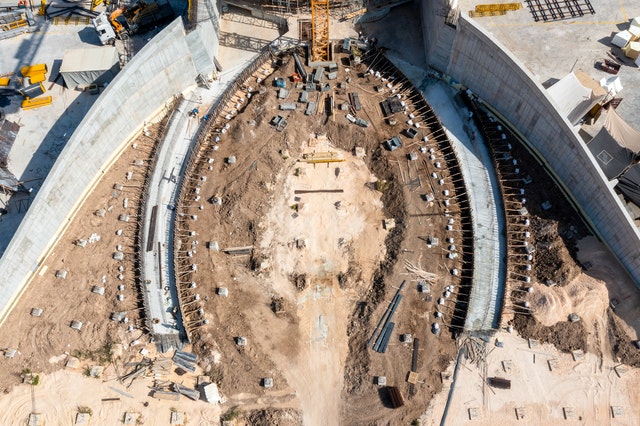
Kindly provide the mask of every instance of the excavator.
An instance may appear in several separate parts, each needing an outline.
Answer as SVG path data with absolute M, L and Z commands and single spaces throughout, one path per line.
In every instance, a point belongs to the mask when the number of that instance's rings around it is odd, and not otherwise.
M 123 39 L 127 39 L 128 35 L 123 25 L 118 22 L 116 19 L 124 13 L 126 9 L 125 6 L 120 6 L 112 11 L 108 19 L 110 23 L 113 27 L 117 35 L 118 35 Z
M 122 5 L 113 10 L 108 16 L 103 12 L 91 21 L 98 33 L 100 40 L 103 45 L 114 45 L 116 38 L 126 41 L 131 35 L 142 33 L 167 22 L 173 19 L 174 13 L 170 5 L 166 1 L 161 4 L 157 1 L 149 4 L 139 0 L 136 4 L 128 8 Z

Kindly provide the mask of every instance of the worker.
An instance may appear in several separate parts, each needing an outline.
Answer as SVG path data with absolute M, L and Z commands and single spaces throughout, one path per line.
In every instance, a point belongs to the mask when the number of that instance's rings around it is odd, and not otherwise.
M 17 4 L 18 8 L 27 8 L 27 0 L 19 0 Z

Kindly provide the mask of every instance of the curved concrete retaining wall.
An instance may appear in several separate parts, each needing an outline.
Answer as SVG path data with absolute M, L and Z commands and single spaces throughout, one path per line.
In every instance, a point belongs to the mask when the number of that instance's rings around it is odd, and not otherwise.
M 158 113 L 169 98 L 194 84 L 197 74 L 203 71 L 204 60 L 193 58 L 205 52 L 211 59 L 218 51 L 217 37 L 201 41 L 206 48 L 195 51 L 189 46 L 181 19 L 177 18 L 148 43 L 125 67 L 102 94 L 79 125 L 54 165 L 0 261 L 0 325 L 4 320 L 13 306 L 41 265 L 59 236 L 63 233 L 81 205 L 85 197 L 123 150 L 132 136 L 140 130 L 144 122 Z M 212 19 L 202 34 L 208 34 L 215 26 Z M 211 0 L 214 7 L 216 0 Z
M 566 119 L 557 110 L 546 91 L 508 50 L 490 35 L 486 33 L 471 19 L 461 15 L 458 21 L 446 68 L 442 70 L 465 86 L 471 89 L 501 114 L 529 141 L 531 147 L 546 164 L 547 168 L 552 171 L 585 215 L 599 235 L 617 257 L 638 285 L 640 282 L 640 233 L 585 145 Z M 434 16 L 427 1 L 422 10 L 423 22 L 430 22 Z M 434 44 L 442 40 L 435 40 L 430 46 L 431 52 L 438 51 Z M 430 32 L 427 28 L 425 37 L 429 37 Z M 441 36 L 442 32 L 430 31 Z M 440 25 L 445 26 L 441 17 Z

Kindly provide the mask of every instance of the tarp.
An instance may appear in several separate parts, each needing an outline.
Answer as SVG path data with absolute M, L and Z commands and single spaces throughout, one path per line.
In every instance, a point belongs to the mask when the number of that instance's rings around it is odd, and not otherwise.
M 0 167 L 0 187 L 4 187 L 7 190 L 15 192 L 19 191 L 20 187 L 19 181 L 17 179 L 13 174 L 4 168 Z
M 630 200 L 636 205 L 640 206 L 640 164 L 635 164 L 626 171 L 620 178 L 616 188 L 626 196 Z
M 68 88 L 75 88 L 79 85 L 84 85 L 95 84 L 102 85 L 112 80 L 119 70 L 119 56 L 116 48 L 112 46 L 106 46 L 102 47 L 98 47 L 66 50 L 63 57 L 60 72 Z
M 565 116 L 575 126 L 595 104 L 599 102 L 605 96 L 595 94 L 593 90 L 581 83 L 577 76 L 572 71 L 546 90 L 556 103 L 561 114 Z
M 638 154 L 640 153 L 640 133 L 623 120 L 617 113 L 614 108 L 608 108 L 605 119 L 604 126 L 612 137 L 622 146 L 627 148 Z
M 587 145 L 589 149 L 596 159 L 607 178 L 610 180 L 617 178 L 634 160 L 635 156 L 634 152 L 618 143 L 604 126 L 598 133 Z

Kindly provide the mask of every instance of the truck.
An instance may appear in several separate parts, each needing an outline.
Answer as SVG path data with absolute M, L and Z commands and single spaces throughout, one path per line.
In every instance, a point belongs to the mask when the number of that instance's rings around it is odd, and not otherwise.
M 147 3 L 143 1 L 139 1 L 130 7 L 120 6 L 115 9 L 108 15 L 102 11 L 96 18 L 92 19 L 92 23 L 100 39 L 101 45 L 114 45 L 116 39 L 127 40 L 131 35 L 138 34 L 142 34 L 151 30 L 170 21 L 174 18 L 174 12 L 168 2 L 165 0 L 161 2 L 156 1 L 152 3 Z

